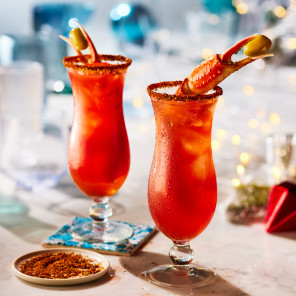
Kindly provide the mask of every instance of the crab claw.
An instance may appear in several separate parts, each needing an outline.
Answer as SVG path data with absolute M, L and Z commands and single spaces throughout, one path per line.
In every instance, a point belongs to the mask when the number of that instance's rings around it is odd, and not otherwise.
M 91 63 L 94 63 L 92 64 L 99 62 L 99 60 L 97 52 L 95 47 L 91 39 L 85 30 L 80 23 L 76 20 L 75 21 L 79 27 L 83 35 L 87 42 L 91 58 Z M 73 43 L 70 39 L 64 36 L 60 35 L 59 36 L 59 37 L 69 44 L 77 53 L 79 56 L 87 62 L 86 58 L 85 57 L 81 52 Z
M 259 59 L 271 56 L 274 54 L 266 54 L 254 57 L 248 57 L 240 61 L 232 62 L 231 57 L 239 52 L 242 48 L 245 45 L 256 37 L 258 36 L 255 34 L 245 38 L 233 46 L 228 49 L 222 54 L 217 54 L 212 56 L 208 59 L 204 61 L 194 69 L 190 75 L 186 78 L 178 89 L 176 93 L 178 95 L 189 95 L 204 94 L 211 90 L 215 87 L 231 74 L 252 62 Z
M 80 50 L 76 48 L 70 39 L 64 36 L 60 35 L 59 36 L 60 38 L 66 42 L 76 51 L 79 56 L 82 56 L 82 54 Z
M 92 63 L 95 63 L 99 61 L 98 59 L 98 55 L 95 47 L 91 39 L 81 24 L 77 21 L 75 21 L 78 25 L 82 33 L 87 41 L 91 57 Z
M 244 46 L 249 42 L 258 36 L 258 34 L 255 34 L 245 38 L 234 45 L 228 49 L 222 54 L 220 55 L 221 59 L 221 62 L 226 63 L 231 62 L 231 58 L 233 55 L 238 53 L 243 47 Z

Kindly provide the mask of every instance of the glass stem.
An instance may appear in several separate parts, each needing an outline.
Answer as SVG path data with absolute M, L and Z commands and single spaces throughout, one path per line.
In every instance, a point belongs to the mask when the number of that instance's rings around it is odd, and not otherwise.
M 174 242 L 174 243 L 169 252 L 169 256 L 174 266 L 175 265 L 181 266 L 179 265 L 185 266 L 187 265 L 193 260 L 194 256 L 194 252 L 192 248 L 190 246 L 190 242 Z
M 108 220 L 112 215 L 112 209 L 108 203 L 109 199 L 109 197 L 104 197 L 100 198 L 94 198 L 94 202 L 92 206 L 90 208 L 90 216 L 93 220 L 93 228 L 99 231 L 104 231 L 106 227 L 108 224 Z

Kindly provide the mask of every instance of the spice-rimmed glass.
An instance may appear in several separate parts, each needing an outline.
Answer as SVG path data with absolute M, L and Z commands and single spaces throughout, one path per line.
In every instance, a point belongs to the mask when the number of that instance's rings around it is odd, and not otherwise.
M 191 263 L 193 259 L 193 251 L 190 246 L 190 241 L 199 235 L 207 226 L 213 217 L 217 200 L 217 190 L 216 177 L 211 148 L 211 131 L 214 112 L 217 101 L 222 92 L 221 87 L 216 87 L 211 94 L 190 96 L 176 96 L 175 92 L 181 81 L 155 83 L 147 87 L 151 99 L 154 111 L 156 131 L 155 148 L 149 179 L 148 190 L 148 200 L 150 212 L 156 225 L 161 232 L 173 241 L 173 245 L 168 254 L 173 264 L 158 266 L 143 273 L 149 281 L 164 287 L 196 287 L 206 285 L 212 282 L 216 277 L 215 272 Z
M 128 238 L 134 233 L 130 226 L 122 222 L 108 221 L 112 214 L 112 210 L 108 203 L 110 196 L 114 195 L 123 184 L 128 174 L 130 165 L 130 156 L 129 143 L 124 120 L 122 101 L 124 82 L 127 69 L 131 63 L 131 59 L 122 56 L 106 55 L 98 55 L 99 62 L 91 64 L 89 55 L 66 57 L 63 61 L 69 75 L 73 92 L 74 102 L 74 113 L 68 151 L 68 162 L 71 175 L 75 183 L 80 190 L 93 200 L 93 204 L 90 209 L 91 222 L 75 226 L 71 230 L 74 237 L 81 240 L 92 242 L 117 242 Z

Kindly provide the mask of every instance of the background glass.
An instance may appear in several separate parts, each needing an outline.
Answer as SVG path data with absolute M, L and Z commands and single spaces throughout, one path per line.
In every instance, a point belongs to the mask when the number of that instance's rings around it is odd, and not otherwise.
M 33 116 L 31 120 L 22 118 L 10 117 L 4 117 L 0 118 L 1 124 L 1 153 L 0 157 L 2 173 L 15 182 L 18 188 L 36 191 L 46 188 L 52 187 L 57 184 L 67 171 L 67 153 L 68 131 L 64 119 L 63 113 L 47 112 L 44 117 L 43 126 L 41 129 L 36 124 Z
M 266 157 L 267 163 L 269 167 L 271 181 L 269 182 L 272 184 L 279 183 L 285 181 L 296 181 L 296 135 L 292 133 L 274 133 L 276 134 L 269 135 L 266 139 Z
M 26 121 L 28 120 L 36 129 L 41 128 L 42 122 L 42 114 L 44 107 L 43 101 L 44 95 L 43 66 L 39 62 L 22 61 L 18 61 L 5 65 L 0 65 L 0 115 L 16 118 Z

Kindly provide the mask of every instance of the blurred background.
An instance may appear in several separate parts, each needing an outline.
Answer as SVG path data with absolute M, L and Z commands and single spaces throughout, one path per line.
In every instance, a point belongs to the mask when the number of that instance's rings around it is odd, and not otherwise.
M 143 180 L 147 179 L 153 152 L 154 127 L 152 107 L 146 91 L 147 84 L 167 80 L 183 80 L 204 59 L 215 53 L 220 53 L 246 36 L 256 33 L 264 34 L 272 40 L 274 57 L 255 62 L 225 80 L 222 84 L 224 95 L 219 101 L 213 127 L 212 145 L 219 183 L 226 185 L 220 187 L 220 196 L 229 196 L 222 191 L 245 184 L 257 184 L 270 185 L 288 178 L 296 178 L 296 141 L 295 133 L 296 85 L 296 0 L 171 0 L 105 1 L 99 0 L 81 1 L 9 0 L 2 3 L 0 13 L 0 114 L 17 118 L 18 124 L 9 122 L 9 134 L 26 134 L 14 126 L 24 126 L 20 121 L 20 113 L 29 115 L 40 111 L 39 125 L 45 138 L 33 139 L 27 149 L 32 157 L 22 156 L 26 161 L 20 169 L 21 161 L 17 160 L 17 166 L 6 159 L 15 159 L 10 149 L 0 149 L 2 173 L 26 189 L 47 188 L 56 185 L 67 172 L 67 142 L 73 111 L 70 81 L 62 62 L 63 57 L 76 54 L 58 35 L 68 36 L 71 29 L 68 22 L 72 18 L 77 18 L 90 35 L 99 53 L 127 55 L 134 61 L 127 74 L 124 95 L 124 109 L 133 156 L 142 161 L 132 162 L 130 175 L 137 177 L 139 172 L 144 175 Z M 32 95 L 32 89 L 38 86 L 39 94 L 33 99 L 39 102 L 31 105 L 40 109 L 28 109 L 18 101 L 3 97 L 11 78 L 5 77 L 11 64 L 19 61 L 34 62 L 29 67 L 38 68 L 38 80 L 32 76 L 34 82 L 27 91 Z M 13 80 L 10 89 L 24 96 L 25 90 L 21 91 L 20 82 Z M 61 156 L 58 160 L 52 152 L 58 149 Z M 283 135 L 280 140 L 272 138 L 272 134 Z M 242 59 L 244 54 L 238 53 L 234 59 Z M 6 146 L 18 145 L 10 140 Z M 12 98 L 17 98 L 16 93 L 11 93 Z M 48 116 L 51 111 L 58 114 Z M 276 149 L 282 149 L 279 156 Z M 47 153 L 44 146 L 52 151 Z M 3 133 L 2 140 L 7 141 Z M 15 155 L 22 155 L 18 150 Z
M 35 60 L 41 62 L 45 68 L 46 87 L 47 91 L 61 92 L 71 92 L 68 79 L 65 70 L 60 62 L 62 57 L 66 55 L 74 54 L 72 50 L 58 38 L 59 34 L 68 35 L 71 28 L 68 25 L 69 18 L 75 17 L 83 24 L 93 39 L 100 53 L 120 53 L 128 55 L 135 59 L 158 57 L 177 56 L 196 63 L 214 53 L 223 51 L 231 44 L 248 35 L 258 32 L 263 32 L 274 41 L 273 51 L 277 55 L 271 62 L 286 65 L 296 64 L 295 51 L 296 46 L 295 31 L 295 0 L 186 0 L 182 1 L 172 0 L 113 1 L 89 0 L 85 1 L 71 0 L 56 1 L 28 0 L 22 1 L 13 0 L 2 3 L 0 14 L 0 63 L 4 64 L 14 60 Z M 54 85 L 57 80 L 61 82 Z

